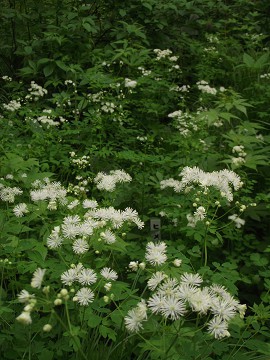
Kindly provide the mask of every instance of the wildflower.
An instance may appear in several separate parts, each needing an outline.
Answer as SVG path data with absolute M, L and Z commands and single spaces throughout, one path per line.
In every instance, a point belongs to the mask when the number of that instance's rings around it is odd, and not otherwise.
M 237 214 L 234 214 L 228 217 L 228 218 L 234 222 L 236 227 L 237 228 L 241 228 L 241 226 L 245 225 L 245 220 L 240 218 L 240 217 L 237 216 Z
M 128 311 L 127 315 L 124 319 L 127 330 L 131 332 L 136 332 L 143 328 L 142 322 L 146 320 L 147 318 L 147 307 L 144 301 L 142 300 L 135 308 Z
M 112 286 L 112 284 L 113 283 L 109 282 L 104 285 L 104 289 L 107 291 L 110 291 Z
M 229 300 L 217 298 L 213 298 L 211 304 L 211 311 L 215 316 L 219 316 L 222 319 L 226 321 L 230 320 L 231 319 L 236 315 L 236 311 L 235 304 L 233 303 Z
M 192 310 L 197 312 L 201 314 L 206 314 L 211 304 L 211 296 L 208 291 L 208 288 L 203 288 L 205 289 L 198 289 L 192 293 L 191 294 L 189 297 L 189 305 L 191 306 Z
M 160 313 L 164 303 L 164 297 L 162 295 L 158 294 L 154 294 L 153 296 L 149 298 L 148 302 L 148 306 L 151 311 L 155 314 Z
M 76 239 L 73 244 L 72 248 L 75 253 L 78 254 L 82 254 L 86 253 L 89 249 L 89 245 L 87 241 L 84 239 Z
M 129 268 L 133 271 L 137 271 L 138 269 L 138 261 L 131 261 L 129 264 Z
M 68 209 L 72 209 L 79 205 L 80 204 L 79 200 L 75 200 L 73 201 L 68 205 L 67 206 Z
M 89 303 L 93 302 L 94 298 L 94 294 L 92 290 L 88 288 L 84 287 L 83 287 L 75 294 L 75 298 L 76 297 L 79 304 L 83 306 L 87 306 Z
M 43 327 L 43 331 L 46 332 L 50 332 L 52 328 L 52 325 L 48 324 L 45 324 Z
M 158 271 L 157 272 L 153 274 L 151 278 L 148 280 L 147 285 L 150 290 L 155 290 L 160 283 L 166 278 L 167 278 L 167 276 L 164 272 Z
M 166 250 L 166 244 L 163 242 L 162 242 L 155 244 L 153 242 L 149 242 L 146 247 L 146 253 L 145 257 L 148 262 L 152 264 L 150 265 L 161 265 L 165 263 L 167 259 Z
M 98 207 L 98 204 L 96 200 L 91 200 L 85 199 L 83 202 L 83 208 L 90 208 L 94 209 Z
M 128 79 L 129 78 L 125 78 L 125 87 L 130 88 L 135 88 L 137 85 L 137 81 Z
M 208 332 L 212 335 L 217 339 L 221 339 L 221 338 L 230 336 L 230 334 L 228 331 L 228 323 L 221 318 L 222 317 L 216 316 L 208 323 Z
M 15 319 L 19 322 L 25 325 L 28 325 L 32 323 L 32 319 L 30 313 L 31 312 L 25 311 L 24 311 Z
M 176 259 L 173 261 L 173 265 L 176 267 L 180 267 L 182 263 L 182 260 L 180 259 Z
M 22 290 L 18 295 L 18 301 L 22 303 L 26 303 L 28 302 L 36 296 L 34 294 L 30 294 L 27 290 Z
M 74 283 L 73 282 L 77 280 L 77 277 L 78 275 L 75 269 L 70 269 L 66 271 L 61 275 L 61 280 L 63 284 L 70 286 Z
M 62 303 L 62 299 L 58 299 L 60 298 L 54 300 L 54 304 L 55 306 L 59 306 L 62 305 L 63 301 Z
M 51 249 L 55 249 L 59 248 L 62 244 L 63 243 L 63 239 L 60 235 L 60 228 L 61 227 L 57 226 L 52 230 L 52 232 L 47 239 L 47 246 Z
M 102 277 L 106 278 L 105 279 L 114 281 L 117 280 L 118 276 L 116 272 L 113 270 L 107 267 L 104 267 L 101 271 L 100 273 Z
M 199 274 L 184 273 L 181 277 L 182 284 L 183 283 L 188 285 L 199 286 L 203 281 L 203 280 Z
M 95 272 L 91 269 L 83 269 L 78 276 L 78 281 L 83 285 L 89 285 L 94 284 L 97 280 L 97 276 Z
M 44 274 L 45 276 L 46 269 L 37 268 L 33 275 L 31 283 L 31 286 L 34 288 L 40 288 L 43 280 Z
M 109 230 L 105 230 L 107 231 L 102 232 L 100 235 L 102 239 L 103 239 L 106 244 L 112 244 L 116 242 L 116 238 L 114 234 Z
M 145 262 L 141 262 L 140 264 L 139 262 L 139 268 L 142 270 L 144 270 L 146 266 Z
M 19 188 L 15 187 L 1 187 L 0 190 L 0 197 L 2 201 L 6 201 L 10 203 L 14 203 L 15 199 L 15 196 L 20 195 L 24 192 Z
M 164 298 L 164 301 L 161 308 L 161 312 L 162 314 L 165 318 L 169 318 L 173 320 L 177 320 L 178 319 L 185 314 L 186 310 L 184 302 L 178 299 L 177 297 L 173 296 L 169 296 Z
M 199 220 L 203 220 L 206 216 L 206 211 L 204 207 L 203 206 L 199 206 L 201 207 L 198 207 L 196 211 L 194 213 L 194 217 Z

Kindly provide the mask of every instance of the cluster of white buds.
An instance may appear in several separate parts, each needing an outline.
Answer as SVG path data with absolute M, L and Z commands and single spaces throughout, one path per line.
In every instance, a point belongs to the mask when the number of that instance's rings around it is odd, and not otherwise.
M 14 112 L 20 108 L 21 106 L 20 100 L 12 100 L 7 104 L 2 104 L 3 108 L 9 111 Z
M 246 162 L 245 158 L 247 154 L 246 153 L 244 150 L 244 146 L 242 145 L 237 145 L 232 148 L 232 152 L 237 154 L 239 156 L 235 157 L 232 157 L 231 159 L 233 164 L 238 167 Z

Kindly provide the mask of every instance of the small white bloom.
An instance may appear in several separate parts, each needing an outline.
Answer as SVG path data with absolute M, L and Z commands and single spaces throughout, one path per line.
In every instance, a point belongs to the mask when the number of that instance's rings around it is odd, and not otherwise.
M 131 261 L 129 264 L 129 268 L 133 271 L 134 271 L 134 272 L 138 270 L 138 261 Z
M 50 332 L 52 328 L 52 325 L 48 324 L 45 324 L 43 327 L 43 331 L 46 332 Z
M 102 269 L 100 273 L 102 277 L 106 278 L 105 279 L 114 281 L 117 280 L 118 276 L 116 272 L 113 270 L 107 267 L 106 267 Z
M 78 276 L 77 278 L 79 282 L 83 285 L 89 285 L 94 284 L 97 280 L 97 276 L 95 272 L 91 269 L 82 269 L 82 270 Z
M 75 298 L 76 297 L 79 304 L 83 306 L 87 306 L 89 303 L 93 302 L 94 298 L 94 294 L 92 290 L 88 288 L 84 287 L 83 287 L 75 294 Z
M 30 294 L 27 290 L 22 290 L 18 295 L 18 301 L 22 303 L 26 303 L 28 302 L 36 296 L 34 294 Z
M 19 322 L 25 325 L 28 325 L 32 323 L 32 319 L 30 313 L 30 312 L 23 311 L 23 312 L 15 319 Z
M 40 288 L 43 280 L 44 274 L 45 276 L 46 269 L 37 268 L 33 275 L 31 283 L 31 286 L 34 288 Z
M 86 253 L 89 249 L 89 245 L 87 241 L 84 239 L 76 239 L 73 244 L 72 248 L 75 253 L 78 254 L 82 254 Z
M 215 316 L 208 324 L 208 332 L 212 335 L 217 339 L 221 339 L 221 338 L 230 336 L 230 334 L 228 331 L 228 325 L 221 317 L 217 316 Z

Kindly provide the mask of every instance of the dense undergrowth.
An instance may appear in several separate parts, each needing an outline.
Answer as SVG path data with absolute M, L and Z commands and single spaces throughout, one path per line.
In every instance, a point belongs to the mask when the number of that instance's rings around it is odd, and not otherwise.
M 1 9 L 0 96 L 0 148 L 0 222 L 1 230 L 0 253 L 1 280 L 0 287 L 0 359 L 85 359 L 152 360 L 269 359 L 270 297 L 269 182 L 269 123 L 270 73 L 268 4 L 261 2 L 241 0 L 223 1 L 136 0 L 128 1 L 24 1 L 4 1 Z

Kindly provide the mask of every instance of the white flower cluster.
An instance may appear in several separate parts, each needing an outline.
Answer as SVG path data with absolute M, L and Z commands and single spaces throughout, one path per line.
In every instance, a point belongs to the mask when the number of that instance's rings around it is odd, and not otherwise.
M 202 221 L 206 216 L 206 210 L 203 206 L 199 206 L 196 210 L 193 215 L 191 214 L 189 214 L 187 215 L 188 225 L 186 226 L 195 227 L 198 221 Z
M 36 81 L 31 81 L 30 88 L 28 89 L 29 93 L 30 94 L 26 95 L 25 99 L 33 100 L 35 101 L 39 100 L 39 98 L 43 97 L 48 94 L 48 91 L 44 88 L 36 83 L 34 82 Z
M 172 179 L 164 180 L 160 183 L 162 189 L 169 187 L 173 187 L 176 192 L 180 192 L 184 190 L 187 186 L 192 186 L 193 183 L 197 184 L 206 190 L 207 188 L 212 186 L 220 191 L 220 195 L 226 198 L 230 203 L 233 199 L 232 188 L 236 191 L 241 188 L 243 184 L 239 176 L 233 171 L 227 169 L 218 171 L 210 172 L 205 172 L 197 167 L 185 167 L 179 175 L 182 176 L 182 180 L 180 181 Z
M 64 285 L 71 286 L 77 282 L 85 287 L 78 290 L 72 300 L 82 306 L 86 306 L 93 302 L 95 295 L 91 288 L 85 286 L 90 286 L 97 282 L 98 277 L 95 271 L 88 268 L 84 268 L 82 264 L 77 264 L 79 265 L 74 265 L 68 270 L 61 274 L 61 280 Z M 113 281 L 117 280 L 118 276 L 116 272 L 110 268 L 104 267 L 100 272 L 101 277 L 105 280 Z M 108 291 L 112 288 L 112 282 L 106 282 L 104 285 L 105 290 Z
M 57 209 L 57 205 L 58 201 L 61 205 L 65 205 L 67 203 L 67 199 L 66 198 L 67 192 L 65 188 L 61 186 L 62 185 L 58 182 L 52 182 L 47 178 L 46 178 L 42 180 L 44 181 L 36 180 L 33 184 L 32 182 L 32 186 L 36 189 L 35 190 L 31 190 L 30 193 L 31 200 L 35 202 L 45 200 L 49 201 L 48 205 L 48 209 L 51 210 L 55 210 Z
M 188 93 L 190 90 L 190 86 L 188 85 L 183 85 L 181 86 L 175 85 L 171 87 L 170 90 L 171 91 L 186 93 Z
M 12 80 L 12 78 L 6 75 L 4 75 L 3 77 L 2 75 L 2 79 L 5 81 L 7 81 L 11 82 Z
M 233 157 L 231 158 L 232 162 L 235 166 L 239 166 L 245 163 L 246 162 L 245 158 L 247 154 L 246 153 L 244 150 L 244 146 L 242 145 L 237 145 L 232 148 L 232 152 L 237 154 L 238 155 L 237 157 Z
M 198 89 L 204 93 L 211 94 L 211 95 L 215 95 L 217 94 L 217 90 L 214 88 L 210 87 L 207 81 L 201 80 L 201 81 L 196 82 Z
M 95 178 L 94 179 L 94 183 L 97 184 L 97 188 L 100 190 L 104 190 L 109 191 L 111 192 L 115 190 L 116 184 L 119 183 L 129 182 L 132 180 L 131 176 L 124 171 L 122 170 L 113 170 L 108 174 L 103 173 L 105 172 L 99 172 Z
M 116 242 L 116 236 L 111 230 L 111 228 L 118 229 L 126 222 L 132 222 L 136 224 L 139 229 L 143 228 L 144 224 L 139 218 L 137 212 L 131 208 L 127 208 L 123 211 L 114 209 L 113 207 L 105 208 L 98 208 L 98 203 L 94 200 L 85 200 L 83 204 L 84 208 L 90 209 L 85 214 L 83 220 L 77 215 L 70 215 L 65 217 L 61 225 L 54 228 L 47 239 L 47 246 L 51 249 L 55 249 L 60 248 L 65 240 L 68 242 L 72 239 L 72 248 L 75 253 L 80 255 L 86 253 L 89 249 L 89 239 L 93 234 L 97 230 L 100 237 L 100 240 L 109 245 Z
M 77 157 L 76 153 L 74 151 L 70 152 L 71 162 L 71 163 L 75 165 L 80 169 L 84 169 L 89 166 L 90 166 L 90 156 L 86 155 L 84 155 L 81 157 Z
M 166 250 L 166 246 L 165 242 L 161 242 L 157 243 L 149 242 L 146 247 L 146 253 L 145 257 L 146 259 L 151 265 L 155 266 L 159 266 L 165 263 L 167 259 Z
M 20 108 L 21 106 L 21 105 L 20 101 L 12 100 L 7 104 L 4 104 L 2 105 L 4 109 L 8 110 L 9 111 L 14 112 Z
M 95 219 L 107 222 L 108 221 L 111 227 L 117 229 L 118 229 L 123 226 L 124 222 L 133 222 L 140 229 L 144 228 L 144 223 L 139 219 L 137 211 L 132 209 L 128 207 L 123 211 L 114 209 L 113 207 L 109 207 L 107 208 L 101 208 L 90 210 L 89 209 L 85 215 L 86 219 L 87 218 L 89 217 Z
M 146 303 L 143 299 L 134 309 L 129 310 L 125 319 L 126 329 L 131 332 L 137 332 L 143 328 L 143 322 L 147 320 L 147 312 L 154 314 L 173 321 L 177 320 L 192 311 L 201 315 L 212 315 L 212 319 L 206 324 L 209 333 L 217 339 L 230 336 L 228 329 L 229 322 L 237 313 L 243 318 L 246 309 L 246 305 L 242 305 L 222 286 L 214 284 L 210 286 L 202 287 L 203 279 L 199 274 L 183 273 L 180 280 L 168 277 L 165 273 L 158 271 L 148 280 L 148 287 L 151 291 L 155 291 Z
M 112 102 L 101 102 L 101 110 L 106 113 L 113 113 L 115 111 L 116 105 Z
M 26 203 L 20 203 L 16 205 L 13 209 L 13 211 L 16 217 L 23 217 L 26 213 L 30 212 L 29 211 Z
M 265 79 L 269 80 L 270 78 L 270 73 L 264 73 L 266 74 L 261 74 L 260 77 L 261 79 Z
M 15 199 L 15 196 L 21 195 L 23 192 L 20 188 L 16 187 L 6 187 L 2 184 L 0 182 L 0 198 L 2 201 L 6 201 L 10 203 L 14 203 Z
M 174 119 L 174 124 L 173 124 L 176 129 L 179 130 L 180 134 L 185 137 L 192 134 L 193 132 L 198 130 L 198 125 L 197 121 L 196 116 L 186 112 L 185 113 L 180 110 L 178 110 L 174 112 L 169 114 L 168 117 Z
M 159 49 L 155 49 L 153 50 L 157 57 L 157 60 L 159 60 L 163 58 L 169 57 L 172 53 L 172 51 L 168 49 L 164 50 Z M 173 61 L 175 61 L 174 59 Z M 176 59 L 177 61 L 177 58 Z
M 141 71 L 143 76 L 149 76 L 150 75 L 152 71 L 151 70 L 147 70 L 143 67 L 139 66 L 141 67 L 137 67 L 139 68 L 137 69 Z
M 69 85 L 70 83 L 70 85 L 75 87 L 76 86 L 75 82 L 74 82 L 71 80 L 65 80 L 64 84 L 67 85 Z
M 137 81 L 129 79 L 130 78 L 125 78 L 125 81 L 124 86 L 127 88 L 135 88 L 137 85 Z

